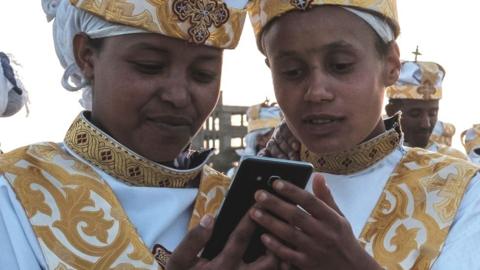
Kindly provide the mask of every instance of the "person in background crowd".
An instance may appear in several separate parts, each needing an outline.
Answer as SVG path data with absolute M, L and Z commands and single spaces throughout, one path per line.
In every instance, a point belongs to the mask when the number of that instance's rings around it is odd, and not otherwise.
M 244 9 L 246 1 L 188 0 L 157 1 L 141 0 L 103 0 L 97 1 L 77 0 L 43 1 L 42 5 L 53 25 L 55 48 L 65 71 L 62 83 L 69 90 L 87 89 L 82 104 L 92 109 L 80 113 L 70 126 L 62 143 L 45 142 L 22 147 L 0 156 L 0 264 L 2 269 L 14 270 L 57 269 L 197 269 L 270 269 L 277 265 L 276 258 L 268 254 L 249 265 L 243 263 L 242 256 L 246 247 L 243 239 L 253 232 L 256 224 L 247 216 L 239 223 L 225 249 L 212 262 L 196 257 L 211 235 L 214 214 L 219 207 L 229 185 L 229 179 L 205 165 L 211 152 L 192 152 L 185 149 L 214 108 L 219 96 L 223 50 L 237 46 L 246 13 Z
M 306 192 L 284 181 L 275 181 L 273 185 L 275 193 L 301 207 L 285 203 L 276 195 L 263 191 L 256 193 L 257 209 L 251 210 L 251 217 L 268 229 L 269 233 L 262 236 L 263 242 L 280 259 L 297 269 L 480 269 L 476 248 L 480 239 L 480 185 L 477 167 L 466 161 L 418 148 L 410 148 L 403 145 L 404 139 L 398 114 L 384 121 L 381 117 L 385 88 L 397 82 L 401 70 L 408 67 L 401 65 L 398 47 L 395 40 L 399 33 L 396 4 L 394 0 L 368 1 L 327 1 L 323 0 L 301 1 L 259 0 L 248 8 L 257 38 L 257 44 L 271 70 L 276 98 L 284 114 L 286 123 L 267 145 L 279 147 L 287 158 L 294 147 L 286 150 L 282 145 L 291 146 L 291 136 L 301 142 L 299 156 L 301 160 L 311 162 L 324 179 L 315 175 Z M 440 72 L 431 72 L 429 88 L 419 88 L 421 94 L 434 95 Z M 412 72 L 419 69 L 412 62 Z M 271 149 L 266 149 L 265 154 L 272 154 Z M 423 142 L 426 146 L 429 134 Z
M 28 96 L 26 91 L 17 73 L 14 69 L 14 63 L 6 53 L 0 51 L 0 117 L 8 117 L 13 115 L 17 113 L 21 108 L 25 106 L 28 100 Z M 3 127 L 1 132 L 9 132 L 7 128 Z M 2 153 L 1 148 L 0 149 L 0 153 Z
M 247 134 L 244 139 L 245 141 L 245 148 L 243 149 L 237 150 L 237 154 L 241 157 L 246 156 L 256 156 L 261 150 L 265 148 L 267 143 L 271 137 L 276 126 L 277 126 L 281 123 L 283 116 L 281 111 L 276 103 L 270 103 L 267 99 L 265 102 L 249 107 L 246 114 L 247 116 Z M 235 167 L 234 165 L 227 173 L 227 176 L 232 177 L 234 174 L 238 165 L 238 161 Z
M 480 165 L 480 124 L 476 124 L 472 126 L 474 127 L 468 129 L 463 132 L 462 131 L 461 137 L 462 143 L 470 160 L 474 163 L 478 165 Z
M 455 157 L 467 160 L 468 158 L 460 151 L 446 145 L 437 143 L 430 140 L 437 122 L 439 106 L 439 102 L 442 97 L 442 82 L 445 76 L 445 71 L 443 67 L 436 63 L 431 62 L 403 61 L 398 81 L 393 85 L 387 88 L 387 96 L 389 100 L 385 108 L 387 115 L 391 117 L 399 111 L 402 111 L 401 124 L 405 139 L 405 145 L 412 147 L 418 147 L 445 154 Z

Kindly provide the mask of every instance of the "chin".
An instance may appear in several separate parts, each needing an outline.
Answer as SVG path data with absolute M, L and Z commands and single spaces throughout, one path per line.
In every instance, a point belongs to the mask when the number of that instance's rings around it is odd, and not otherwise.
M 343 142 L 335 139 L 320 139 L 310 143 L 305 143 L 306 147 L 312 152 L 316 154 L 324 154 L 342 151 L 345 150 L 349 149 L 354 146 L 352 146 L 347 143 L 341 143 Z

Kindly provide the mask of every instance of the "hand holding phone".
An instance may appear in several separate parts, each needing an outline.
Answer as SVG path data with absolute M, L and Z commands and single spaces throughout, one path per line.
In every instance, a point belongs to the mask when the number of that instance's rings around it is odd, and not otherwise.
M 242 161 L 232 182 L 230 188 L 219 213 L 216 220 L 212 236 L 202 252 L 201 257 L 211 260 L 217 256 L 223 249 L 229 238 L 229 236 L 239 223 L 242 218 L 254 204 L 254 195 L 257 190 L 265 190 L 274 194 L 272 187 L 273 182 L 280 179 L 288 181 L 297 186 L 303 189 L 308 181 L 313 170 L 311 163 L 260 157 L 247 157 Z M 265 248 L 261 241 L 260 236 L 266 231 L 258 226 L 257 227 L 249 243 L 243 258 L 245 262 L 250 262 L 254 261 L 265 253 Z

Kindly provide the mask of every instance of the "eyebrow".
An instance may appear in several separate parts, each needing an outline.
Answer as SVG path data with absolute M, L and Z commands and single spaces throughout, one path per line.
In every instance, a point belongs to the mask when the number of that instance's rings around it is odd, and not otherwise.
M 137 43 L 130 46 L 129 49 L 134 50 L 142 50 L 151 51 L 155 53 L 162 54 L 168 54 L 169 52 L 168 50 L 151 44 L 143 42 L 139 43 Z
M 170 50 L 157 46 L 153 45 L 149 43 L 141 42 L 142 43 L 137 43 L 129 47 L 129 49 L 136 50 L 142 50 L 151 51 L 158 54 L 170 54 Z M 197 57 L 195 61 L 199 61 L 203 62 L 208 61 L 213 61 L 221 59 L 221 56 L 206 53 Z
M 310 49 L 307 50 L 308 53 L 315 53 L 327 51 L 338 50 L 353 50 L 355 49 L 353 45 L 343 40 L 339 40 L 322 46 L 318 48 L 314 48 Z M 298 55 L 298 53 L 293 50 L 285 50 L 283 51 L 278 52 L 278 54 L 274 57 L 279 60 L 283 58 L 290 57 Z

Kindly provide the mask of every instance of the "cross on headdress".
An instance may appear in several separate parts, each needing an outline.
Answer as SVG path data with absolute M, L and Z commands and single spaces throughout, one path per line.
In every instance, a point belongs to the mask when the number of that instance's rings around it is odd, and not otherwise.
M 411 53 L 415 55 L 415 62 L 417 62 L 418 56 L 422 55 L 422 53 L 420 53 L 418 45 L 417 44 L 416 50 L 413 52 Z

